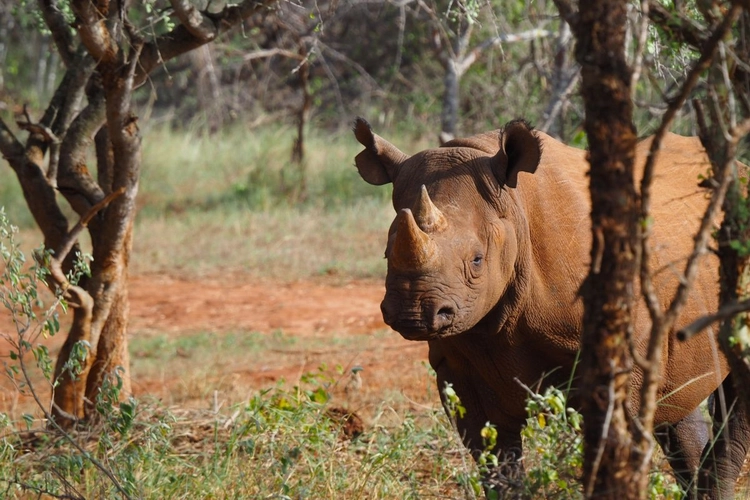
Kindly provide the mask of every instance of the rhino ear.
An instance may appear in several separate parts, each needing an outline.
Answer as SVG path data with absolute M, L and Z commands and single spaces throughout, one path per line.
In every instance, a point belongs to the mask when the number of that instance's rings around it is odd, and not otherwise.
M 400 164 L 407 159 L 407 156 L 390 143 L 379 136 L 373 133 L 369 123 L 362 118 L 357 118 L 354 127 L 355 138 L 366 148 L 355 157 L 355 164 L 362 178 L 367 182 L 374 185 L 382 185 L 392 182 L 397 175 Z
M 515 120 L 506 124 L 502 131 L 500 141 L 500 149 L 494 159 L 493 166 L 494 174 L 502 184 L 515 188 L 517 184 L 518 173 L 522 171 L 530 173 L 534 173 L 541 159 L 541 142 L 530 126 L 524 120 Z

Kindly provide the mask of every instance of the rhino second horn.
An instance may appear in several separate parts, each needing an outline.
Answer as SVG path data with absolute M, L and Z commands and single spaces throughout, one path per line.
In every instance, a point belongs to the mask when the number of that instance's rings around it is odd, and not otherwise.
M 425 269 L 434 260 L 437 252 L 435 242 L 430 239 L 429 235 L 420 229 L 410 209 L 402 209 L 397 216 L 397 229 L 389 260 L 392 266 L 396 269 L 405 271 Z
M 414 215 L 419 228 L 428 233 L 435 232 L 439 232 L 445 229 L 447 225 L 447 221 L 443 213 L 432 203 L 425 185 L 422 185 L 420 196 L 414 209 Z

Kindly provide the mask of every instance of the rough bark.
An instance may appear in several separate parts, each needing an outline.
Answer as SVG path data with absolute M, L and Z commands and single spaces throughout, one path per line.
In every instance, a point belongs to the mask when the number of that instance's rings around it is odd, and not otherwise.
M 632 446 L 635 427 L 628 415 L 627 405 L 631 366 L 630 346 L 633 289 L 638 251 L 637 226 L 638 205 L 633 175 L 636 134 L 632 121 L 631 72 L 625 57 L 626 2 L 618 0 L 580 2 L 578 14 L 565 2 L 558 2 L 558 7 L 577 35 L 576 58 L 581 66 L 582 90 L 586 110 L 585 127 L 589 142 L 590 181 L 593 240 L 590 271 L 583 288 L 585 312 L 580 369 L 581 377 L 582 414 L 584 419 L 584 490 L 587 498 L 644 498 L 646 478 L 636 476 L 637 451 Z

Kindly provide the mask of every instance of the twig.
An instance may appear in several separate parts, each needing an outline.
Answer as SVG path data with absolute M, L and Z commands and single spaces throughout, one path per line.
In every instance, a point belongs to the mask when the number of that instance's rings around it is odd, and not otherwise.
M 659 127 L 654 135 L 644 169 L 643 176 L 641 180 L 641 210 L 640 217 L 644 224 L 649 219 L 651 204 L 651 189 L 656 159 L 661 146 L 662 140 L 678 111 L 684 104 L 700 76 L 709 66 L 720 42 L 726 34 L 741 11 L 741 7 L 733 5 L 731 10 L 727 14 L 720 25 L 712 34 L 706 42 L 700 57 L 691 69 L 682 87 L 676 96 L 672 99 Z M 641 259 L 640 274 L 642 294 L 652 319 L 657 320 L 662 318 L 663 313 L 651 279 L 649 267 L 651 253 L 649 245 L 650 235 L 650 227 L 645 226 L 641 235 Z M 680 309 L 674 304 L 683 302 L 685 298 L 677 295 L 687 295 L 687 290 L 679 291 L 673 300 L 669 310 Z M 661 338 L 657 338 L 650 346 L 661 342 Z M 693 272 L 688 266 L 685 271 L 686 275 Z M 651 347 L 647 359 L 652 360 Z M 692 266 L 696 265 L 694 260 Z
M 724 305 L 720 310 L 713 314 L 702 317 L 680 330 L 677 334 L 679 339 L 685 341 L 689 339 L 716 321 L 723 321 L 739 313 L 750 310 L 750 299 L 737 303 Z M 739 141 L 750 132 L 750 118 L 748 118 L 728 132 L 730 137 L 725 146 L 727 150 L 725 163 L 721 167 L 715 177 L 719 177 L 719 185 L 728 184 L 731 179 L 729 171 L 735 160 Z M 702 128 L 705 127 L 705 119 L 701 118 L 699 122 Z
M 645 47 L 648 34 L 649 20 L 648 16 L 649 8 L 649 0 L 641 0 L 641 7 L 640 20 L 638 32 L 637 44 L 635 50 L 631 80 L 631 96 L 635 97 L 638 82 L 641 75 L 643 63 L 643 54 Z
M 570 95 L 580 78 L 580 67 L 577 67 L 563 87 L 561 91 L 557 93 L 555 100 L 551 104 L 545 112 L 546 119 L 543 125 L 538 129 L 544 132 L 548 131 L 557 117 L 568 97 Z
M 83 297 L 88 295 L 90 300 L 90 295 L 83 289 L 70 283 L 64 273 L 62 267 L 63 262 L 75 244 L 80 234 L 96 214 L 114 200 L 125 192 L 125 188 L 122 187 L 108 195 L 89 209 L 89 210 L 69 232 L 65 236 L 59 246 L 55 251 L 50 260 L 50 273 L 56 284 L 64 294 L 68 294 L 66 298 L 71 299 L 68 292 L 72 290 L 78 300 L 75 304 L 71 303 L 74 307 L 81 307 L 84 302 L 90 302 Z
M 23 115 L 26 121 L 16 120 L 16 125 L 21 129 L 29 132 L 30 134 L 41 135 L 46 143 L 59 144 L 61 141 L 51 129 L 43 124 L 32 122 L 31 118 L 28 112 L 27 105 L 24 103 L 23 110 Z
M 49 423 L 73 446 L 88 460 L 98 469 L 106 475 L 118 491 L 127 499 L 131 498 L 119 482 L 112 472 L 93 456 L 83 447 L 67 432 L 58 424 L 54 418 L 45 407 L 36 391 L 26 368 L 23 352 L 19 352 L 19 364 L 28 388 L 35 402 L 42 412 L 45 419 Z
M 614 377 L 608 385 L 608 406 L 602 426 L 602 430 L 599 441 L 597 445 L 596 455 L 592 464 L 591 471 L 589 475 L 589 482 L 585 486 L 585 498 L 591 498 L 605 448 L 607 437 L 611 423 L 616 397 L 614 387 Z M 610 359 L 610 371 L 614 371 L 613 361 Z
M 686 341 L 716 322 L 723 321 L 732 317 L 740 313 L 750 311 L 750 298 L 743 301 L 726 305 L 719 309 L 716 313 L 704 316 L 694 321 L 688 325 L 677 331 L 676 335 L 679 341 Z
M 175 15 L 190 33 L 201 41 L 210 41 L 215 39 L 217 32 L 216 28 L 212 22 L 208 19 L 194 6 L 189 1 L 175 0 L 170 0 Z

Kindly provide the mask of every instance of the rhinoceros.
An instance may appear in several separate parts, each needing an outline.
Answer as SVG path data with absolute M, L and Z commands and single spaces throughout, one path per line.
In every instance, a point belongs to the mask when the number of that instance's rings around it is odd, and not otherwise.
M 393 205 L 397 213 L 388 234 L 386 290 L 381 306 L 384 321 L 406 339 L 429 343 L 429 362 L 435 370 L 439 389 L 450 383 L 467 411 L 456 423 L 466 445 L 476 457 L 484 449 L 480 431 L 488 421 L 497 428 L 497 452 L 512 465 L 520 459 L 521 431 L 525 421 L 526 386 L 564 383 L 569 380 L 581 345 L 583 306 L 579 291 L 589 269 L 591 242 L 590 201 L 585 152 L 562 143 L 519 120 L 508 123 L 501 129 L 461 139 L 409 156 L 375 133 L 364 119 L 357 118 L 353 133 L 365 149 L 356 156 L 355 163 L 361 177 L 371 185 L 393 184 Z M 728 364 L 718 348 L 715 335 L 703 334 L 681 343 L 673 333 L 664 340 L 663 371 L 655 420 L 659 438 L 681 483 L 687 487 L 699 468 L 710 431 L 698 406 L 722 385 L 730 404 L 734 395 L 727 378 Z M 708 172 L 709 161 L 698 139 L 667 134 L 659 154 L 653 191 L 653 272 L 660 299 L 665 305 L 675 290 L 708 197 L 698 185 L 700 175 Z M 727 425 L 731 446 L 722 441 L 712 449 L 713 473 L 706 474 L 701 485 L 707 498 L 729 498 L 741 468 L 750 437 L 747 420 L 739 404 Z M 717 308 L 717 260 L 711 255 L 704 257 L 700 273 L 676 328 Z M 651 322 L 642 300 L 634 308 L 634 346 L 644 354 Z M 630 407 L 636 411 L 642 374 L 636 366 L 633 373 Z M 637 145 L 637 168 L 642 169 L 651 142 L 648 138 Z

